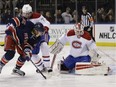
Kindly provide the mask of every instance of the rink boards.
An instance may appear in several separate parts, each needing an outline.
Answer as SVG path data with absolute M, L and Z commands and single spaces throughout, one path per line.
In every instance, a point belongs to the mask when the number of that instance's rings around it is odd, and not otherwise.
M 97 46 L 112 46 L 112 47 L 116 46 L 116 24 L 96 24 L 94 27 L 93 32 L 96 42 Z M 54 43 L 54 41 L 58 38 L 63 34 L 67 32 L 69 29 L 73 29 L 74 25 L 75 24 L 51 24 L 49 31 L 50 37 L 50 45 Z M 4 32 L 6 28 L 6 25 L 0 25 L 1 29 L 0 30 L 0 45 L 4 44 L 4 40 L 5 34 Z

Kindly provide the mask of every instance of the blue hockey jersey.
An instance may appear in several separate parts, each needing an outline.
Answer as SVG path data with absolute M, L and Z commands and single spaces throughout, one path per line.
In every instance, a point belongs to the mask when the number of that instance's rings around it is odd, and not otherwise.
M 30 35 L 31 37 L 31 32 L 34 26 L 34 24 L 32 22 L 28 21 L 27 21 L 22 17 L 14 17 L 14 19 L 13 17 L 7 25 L 7 28 L 5 32 L 7 36 L 8 35 L 11 35 L 15 42 L 20 45 L 25 44 L 25 43 L 28 39 Z
M 34 48 L 36 45 L 37 44 L 39 43 L 40 44 L 46 40 L 42 37 L 44 36 L 34 37 L 34 35 L 32 33 L 33 27 L 34 29 L 34 25 L 31 21 L 27 21 L 22 17 L 14 17 L 14 19 L 13 17 L 7 25 L 7 28 L 5 32 L 7 35 L 11 35 L 14 40 L 19 46 L 23 46 L 28 44 L 29 45 L 30 45 Z

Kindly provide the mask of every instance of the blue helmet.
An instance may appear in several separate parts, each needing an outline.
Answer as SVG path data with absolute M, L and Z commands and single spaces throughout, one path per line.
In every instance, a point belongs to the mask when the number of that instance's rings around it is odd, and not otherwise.
M 34 29 L 40 32 L 44 32 L 45 31 L 44 27 L 42 23 L 39 22 L 35 24 Z

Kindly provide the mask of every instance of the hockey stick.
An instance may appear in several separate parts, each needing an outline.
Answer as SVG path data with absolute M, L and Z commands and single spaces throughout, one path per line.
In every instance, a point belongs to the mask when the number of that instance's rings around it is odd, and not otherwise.
M 34 65 L 37 70 L 37 74 L 38 72 L 45 78 L 43 79 L 47 79 L 46 76 L 43 75 L 43 74 L 39 69 L 34 63 L 31 59 L 30 57 L 31 64 L 32 63 Z M 18 44 L 17 44 L 19 49 L 21 50 L 23 49 L 20 49 Z
M 47 79 L 45 75 L 43 75 L 43 74 L 35 64 L 30 58 L 31 63 L 34 65 L 37 70 L 37 73 L 39 73 L 45 78 L 43 79 Z
M 99 48 L 99 52 L 100 51 L 104 54 L 109 58 L 115 62 L 116 62 L 116 60 L 107 54 L 101 50 Z
M 57 54 L 54 54 L 51 64 L 51 65 L 52 70 L 55 62 L 55 61 Z
M 44 78 L 45 80 L 46 78 L 47 77 L 43 75 L 43 74 L 34 63 L 31 59 L 30 57 L 30 59 L 31 63 L 35 66 L 37 70 Z M 22 51 L 23 51 L 20 46 L 13 37 L 12 38 L 16 44 L 18 48 Z

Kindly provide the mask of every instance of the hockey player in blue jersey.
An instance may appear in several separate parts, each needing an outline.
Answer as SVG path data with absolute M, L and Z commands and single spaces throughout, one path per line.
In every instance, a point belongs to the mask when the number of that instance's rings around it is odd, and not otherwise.
M 18 54 L 20 55 L 16 63 L 16 67 L 13 69 L 13 73 L 18 73 L 20 75 L 25 75 L 25 73 L 19 69 L 24 65 L 24 64 L 27 59 L 28 61 L 31 56 L 32 46 L 30 45 L 33 45 L 28 43 L 32 43 L 27 41 L 31 41 L 30 36 L 31 38 L 34 33 L 36 37 L 38 37 L 42 35 L 44 31 L 44 28 L 41 34 L 41 31 L 39 34 L 35 31 L 37 30 L 34 30 L 35 26 L 32 22 L 24 20 L 26 19 L 22 17 L 16 17 L 12 18 L 10 22 L 7 24 L 7 28 L 5 32 L 6 34 L 5 40 L 5 44 L 4 49 L 6 53 L 3 56 L 0 61 L 0 74 L 2 69 L 13 57 L 14 57 L 16 49 L 17 49 Z M 33 32 L 33 33 L 31 32 L 32 30 Z
M 50 57 L 49 48 L 47 44 L 49 43 L 50 36 L 49 33 L 50 26 L 50 22 L 48 21 L 47 20 L 44 16 L 39 13 L 34 12 L 33 13 L 32 8 L 29 4 L 25 4 L 22 8 L 22 15 L 29 20 L 35 24 L 39 22 L 43 24 L 45 31 L 44 36 L 43 34 L 44 37 L 46 42 L 41 43 L 41 47 L 39 42 L 38 44 L 37 44 L 32 52 L 32 59 L 36 65 L 37 65 L 40 70 L 45 70 L 45 68 L 49 71 L 50 70 L 51 72 L 50 63 Z M 40 50 L 41 48 L 41 51 L 42 57 L 39 56 Z
M 38 23 L 34 25 L 33 30 L 32 28 L 31 33 L 28 33 L 28 38 L 27 43 L 32 46 L 32 50 L 30 50 L 30 48 L 24 50 L 24 52 L 28 52 L 26 53 L 30 55 L 26 56 L 26 59 L 29 61 L 31 58 L 32 53 L 39 53 L 40 51 L 40 49 L 45 51 L 47 51 L 45 50 L 49 48 L 43 49 L 42 46 L 43 44 L 47 44 L 46 43 L 44 36 L 45 30 L 43 26 L 39 21 Z M 13 74 L 23 75 L 21 76 L 25 75 L 25 72 L 20 70 L 21 66 L 19 66 L 19 62 L 18 64 L 19 59 L 16 64 L 16 66 L 13 70 Z M 52 72 L 53 71 L 49 68 L 51 67 L 45 67 L 44 65 L 44 69 L 48 71 L 48 72 Z

